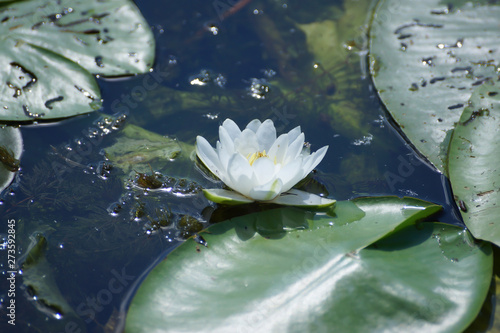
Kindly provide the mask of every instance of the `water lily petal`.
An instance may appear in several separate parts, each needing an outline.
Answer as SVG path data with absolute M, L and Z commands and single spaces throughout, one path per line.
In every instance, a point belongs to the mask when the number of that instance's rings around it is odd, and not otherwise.
M 289 143 L 292 143 L 301 133 L 301 129 L 299 125 L 288 132 Z
M 234 142 L 234 147 L 235 151 L 241 154 L 246 157 L 254 153 L 259 151 L 259 146 L 256 133 L 249 129 L 244 129 L 241 134 Z
M 231 205 L 243 204 L 253 202 L 254 200 L 248 198 L 236 192 L 223 189 L 204 189 L 203 192 L 206 198 L 216 203 Z
M 221 146 L 222 149 L 226 150 L 229 154 L 233 153 L 235 149 L 233 140 L 230 135 L 226 128 L 220 125 L 219 130 L 219 135 Z
M 272 120 L 268 119 L 261 124 L 256 133 L 260 151 L 264 150 L 269 151 L 269 150 L 276 139 L 276 129 Z
M 249 163 L 247 159 L 240 154 L 237 153 L 232 155 L 229 161 L 227 170 L 228 178 L 227 186 L 240 193 L 247 196 L 252 188 L 257 184 L 252 168 Z
M 217 152 L 218 156 L 221 166 L 221 170 L 227 174 L 227 172 L 229 161 L 233 153 L 230 153 L 226 150 L 221 147 L 218 147 Z M 217 145 L 220 146 L 220 144 Z
M 329 147 L 325 146 L 311 155 L 308 147 L 304 148 L 305 137 L 299 125 L 287 133 L 276 137 L 276 130 L 273 121 L 269 119 L 263 122 L 257 119 L 251 121 L 242 132 L 232 119 L 226 119 L 219 128 L 219 138 L 215 149 L 202 137 L 197 137 L 196 151 L 201 161 L 233 191 L 219 189 L 211 190 L 204 190 L 205 196 L 215 202 L 231 204 L 250 202 L 254 200 L 306 206 L 313 205 L 331 205 L 334 201 L 306 193 L 295 192 L 291 188 L 295 185 L 320 163 Z M 287 194 L 280 197 L 280 193 L 286 190 Z
M 289 140 L 288 138 L 288 134 L 284 134 L 280 135 L 273 144 L 269 150 L 268 154 L 269 158 L 277 164 L 283 164 L 284 156 L 285 158 L 288 148 L 288 144 Z
M 249 196 L 253 199 L 261 201 L 267 201 L 273 199 L 281 193 L 282 183 L 280 179 L 274 179 L 267 183 L 263 185 L 257 186 L 251 189 Z
M 258 184 L 265 184 L 275 177 L 276 170 L 276 166 L 270 158 L 266 157 L 261 157 L 256 160 L 252 165 L 253 171 L 258 181 Z
M 300 156 L 299 158 L 283 166 L 283 168 L 277 173 L 277 178 L 281 179 L 282 183 L 283 183 L 282 187 L 282 191 L 284 192 L 289 190 L 301 180 L 305 177 L 302 168 L 302 159 Z
M 228 118 L 228 119 L 225 120 L 222 125 L 226 130 L 233 141 L 238 137 L 240 136 L 241 132 L 241 131 L 237 124 L 232 120 Z
M 211 172 L 222 180 L 224 181 L 224 174 L 225 173 L 221 172 L 222 167 L 218 157 L 214 149 L 208 142 L 204 137 L 197 136 L 196 141 L 196 151 L 197 155 L 200 159 Z
M 317 195 L 294 189 L 289 191 L 282 194 L 272 201 L 272 203 L 283 205 L 288 205 L 300 207 L 319 208 L 323 208 L 334 205 L 336 202 L 336 200 L 321 197 Z
M 304 177 L 312 171 L 321 161 L 324 157 L 328 149 L 328 146 L 324 146 L 313 153 L 305 158 L 303 164 L 303 173 L 304 171 L 303 177 Z
M 261 121 L 257 119 L 255 119 L 248 123 L 248 126 L 247 124 L 246 129 L 248 129 L 256 133 L 258 129 L 261 125 Z
M 287 153 L 283 161 L 284 165 L 296 159 L 302 151 L 304 144 L 304 142 L 305 138 L 304 133 L 300 133 L 294 141 L 289 145 Z

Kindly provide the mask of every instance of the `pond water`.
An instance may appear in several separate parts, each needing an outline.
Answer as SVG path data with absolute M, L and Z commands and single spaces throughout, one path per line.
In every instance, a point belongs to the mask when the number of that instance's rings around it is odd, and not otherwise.
M 376 94 L 366 69 L 366 23 L 371 1 L 360 1 L 355 4 L 326 1 L 240 1 L 241 8 L 232 1 L 197 1 L 181 2 L 135 1 L 152 28 L 157 41 L 156 62 L 152 73 L 126 78 L 99 78 L 105 107 L 97 112 L 57 122 L 21 127 L 25 148 L 21 163 L 22 170 L 12 186 L 3 193 L 0 217 L 17 221 L 18 261 L 25 257 L 31 246 L 38 243 L 37 266 L 18 277 L 17 316 L 16 332 L 112 332 L 119 329 L 131 295 L 148 270 L 183 240 L 211 223 L 230 217 L 235 211 L 216 210 L 201 194 L 200 187 L 214 187 L 212 181 L 204 177 L 187 155 L 198 134 L 214 144 L 218 134 L 218 127 L 227 117 L 235 120 L 241 127 L 253 119 L 272 119 L 279 130 L 286 131 L 300 125 L 312 150 L 329 144 L 327 156 L 303 187 L 310 191 L 341 200 L 367 195 L 411 196 L 443 205 L 444 211 L 435 218 L 445 223 L 463 225 L 451 199 L 448 181 L 419 157 L 394 127 Z M 111 146 L 123 138 L 122 131 L 127 125 L 136 125 L 145 137 L 154 133 L 176 139 L 183 149 L 179 158 L 150 159 L 151 170 L 159 173 L 168 185 L 158 191 L 145 191 L 137 186 L 136 172 L 152 174 L 148 165 L 120 164 L 106 158 Z M 6 297 L 6 280 L 0 281 L 0 300 Z M 2 263 L 2 275 L 6 276 L 7 267 Z M 114 119 L 122 119 L 118 126 L 113 126 Z M 1 235 L 6 237 L 6 229 L 2 226 Z

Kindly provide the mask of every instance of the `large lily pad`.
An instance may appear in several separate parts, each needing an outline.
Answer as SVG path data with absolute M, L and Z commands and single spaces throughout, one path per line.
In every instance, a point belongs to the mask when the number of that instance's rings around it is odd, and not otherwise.
M 19 166 L 19 161 L 22 153 L 23 143 L 21 133 L 18 128 L 8 127 L 0 128 L 0 193 L 11 183 Z
M 0 107 L 4 109 L 0 114 L 0 120 L 25 121 L 66 117 L 96 110 L 101 106 L 100 92 L 94 77 L 91 73 L 109 76 L 123 75 L 147 72 L 152 66 L 154 59 L 154 40 L 148 25 L 132 1 L 125 0 L 89 1 L 54 0 L 50 1 L 33 0 L 10 3 L 0 7 L 2 18 L 0 26 L 0 74 L 4 81 L 0 89 Z
M 430 0 L 402 2 L 398 0 L 382 0 L 378 5 L 373 18 L 370 36 L 370 69 L 379 95 L 389 111 L 408 138 L 422 154 L 426 156 L 440 171 L 446 173 L 446 153 L 448 149 L 449 132 L 459 120 L 464 108 L 474 91 L 484 82 L 497 80 L 499 63 L 495 59 L 499 58 L 500 35 L 498 31 L 498 19 L 500 15 L 500 6 L 463 4 L 463 1 L 452 1 Z
M 88 71 L 71 61 L 48 50 L 39 48 L 29 44 L 11 39 L 5 39 L 0 42 L 0 68 L 4 82 L 0 84 L 0 120 L 17 121 L 30 121 L 38 119 L 47 119 L 60 118 L 89 112 L 99 109 L 101 105 L 100 91 L 95 79 Z
M 500 142 L 499 138 L 500 134 L 500 84 L 491 82 L 479 87 L 473 95 L 461 117 L 455 129 L 450 143 L 449 160 L 449 174 L 453 190 L 465 223 L 475 237 L 488 240 L 500 246 Z
M 208 243 L 206 247 L 189 240 L 173 252 L 151 272 L 139 289 L 130 307 L 125 332 L 168 332 L 191 331 L 216 332 L 253 331 L 266 332 L 341 332 L 385 330 L 397 328 L 402 331 L 459 331 L 467 326 L 478 313 L 489 286 L 492 269 L 491 247 L 487 244 L 482 247 L 474 245 L 467 232 L 454 227 L 426 222 L 418 228 L 410 225 L 398 232 L 398 226 L 408 225 L 436 211 L 440 207 L 415 199 L 387 197 L 362 199 L 352 202 L 339 202 L 335 211 L 336 216 L 318 215 L 312 220 L 305 214 L 289 212 L 292 208 L 280 209 L 246 216 L 211 226 L 203 236 Z M 265 225 L 269 226 L 265 234 L 262 230 Z M 275 233 L 269 232 L 273 225 Z M 365 248 L 377 241 L 376 245 Z

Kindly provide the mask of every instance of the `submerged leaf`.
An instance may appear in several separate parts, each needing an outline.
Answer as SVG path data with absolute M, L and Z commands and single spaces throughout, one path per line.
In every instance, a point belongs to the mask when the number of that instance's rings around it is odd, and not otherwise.
M 144 129 L 135 125 L 127 124 L 117 137 L 117 141 L 112 146 L 105 148 L 106 155 L 113 164 L 115 166 L 121 169 L 127 174 L 131 171 L 144 172 L 149 172 L 151 168 L 163 170 L 165 165 L 174 159 L 181 157 L 187 159 L 194 150 L 194 147 L 176 140 Z
M 22 265 L 22 278 L 23 284 L 38 310 L 46 314 L 51 318 L 59 320 L 65 317 L 70 317 L 74 321 L 81 324 L 81 320 L 76 314 L 67 302 L 61 293 L 54 276 L 53 268 L 48 261 L 46 257 L 47 246 L 48 247 L 46 238 L 39 234 L 38 235 L 30 237 L 32 241 Z

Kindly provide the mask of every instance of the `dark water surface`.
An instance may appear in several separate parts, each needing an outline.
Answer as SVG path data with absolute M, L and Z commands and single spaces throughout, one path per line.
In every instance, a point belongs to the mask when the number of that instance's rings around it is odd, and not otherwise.
M 197 135 L 203 135 L 214 145 L 219 125 L 227 118 L 233 119 L 242 127 L 252 119 L 273 119 L 279 130 L 286 131 L 300 125 L 313 151 L 329 144 L 328 154 L 304 187 L 308 190 L 341 200 L 367 195 L 412 196 L 443 205 L 445 211 L 435 219 L 452 224 L 463 225 L 452 202 L 446 179 L 421 159 L 387 120 L 387 114 L 375 93 L 368 75 L 362 68 L 365 64 L 362 29 L 357 36 L 340 35 L 339 48 L 350 39 L 357 46 L 345 59 L 330 68 L 318 63 L 315 54 L 307 47 L 305 34 L 293 24 L 306 24 L 344 16 L 344 4 L 324 1 L 253 1 L 226 17 L 223 12 L 232 9 L 236 1 L 135 1 L 152 27 L 157 42 L 156 61 L 153 73 L 121 79 L 99 79 L 105 105 L 101 111 L 51 124 L 22 127 L 25 149 L 21 163 L 22 173 L 4 196 L 0 212 L 3 220 L 17 220 L 18 261 L 37 243 L 43 248 L 37 261 L 41 262 L 35 281 L 18 276 L 16 328 L 3 323 L 6 304 L 0 304 L 1 332 L 72 332 L 113 332 L 118 328 L 134 289 L 151 267 L 180 242 L 209 223 L 212 206 L 201 195 L 198 188 L 214 186 L 193 165 L 175 161 L 162 174 L 171 178 L 172 187 L 167 191 L 145 193 L 139 188 L 124 188 L 123 181 L 128 174 L 116 167 L 106 172 L 104 150 L 115 142 L 121 129 L 108 128 L 110 133 L 95 140 L 88 140 L 89 131 L 105 132 L 97 124 L 106 115 L 118 117 L 126 114 L 125 124 L 134 124 L 150 131 L 193 145 Z M 6 278 L 0 280 L 0 301 L 6 299 Z M 72 311 L 56 306 L 62 298 Z M 6 228 L 1 224 L 0 236 L 6 237 Z M 7 267 L 2 263 L 2 276 L 7 277 Z M 315 63 L 321 71 L 313 72 Z M 206 81 L 206 86 L 192 84 Z M 189 214 L 194 220 L 182 219 Z

